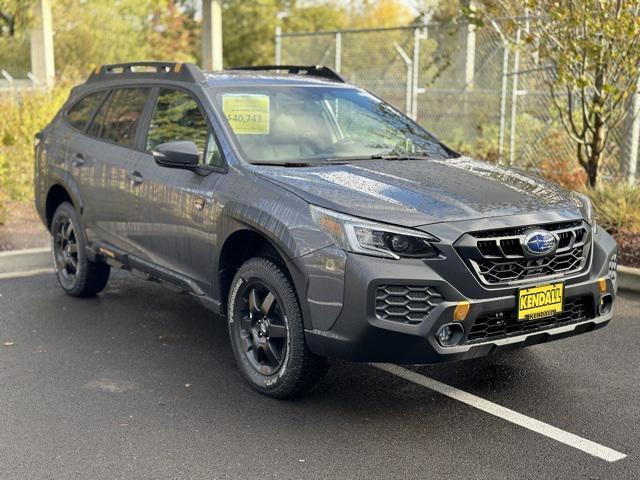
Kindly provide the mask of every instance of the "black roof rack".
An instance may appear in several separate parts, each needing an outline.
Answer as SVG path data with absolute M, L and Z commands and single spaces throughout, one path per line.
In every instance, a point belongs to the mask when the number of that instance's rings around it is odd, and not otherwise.
M 86 83 L 119 79 L 134 79 L 145 78 L 174 80 L 188 82 L 205 82 L 205 77 L 197 66 L 191 63 L 142 61 L 143 62 L 135 62 L 103 65 L 95 69 L 87 79 Z
M 345 80 L 340 75 L 330 68 L 322 65 L 300 66 L 302 65 L 266 65 L 264 66 L 255 66 L 235 67 L 227 69 L 234 71 L 238 70 L 253 71 L 283 71 L 290 74 L 303 74 L 335 81 L 341 83 L 345 83 Z

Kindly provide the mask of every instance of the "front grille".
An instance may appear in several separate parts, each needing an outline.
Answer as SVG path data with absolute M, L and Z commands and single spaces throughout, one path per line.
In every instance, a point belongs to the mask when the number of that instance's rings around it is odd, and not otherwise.
M 591 241 L 590 228 L 584 221 L 573 221 L 540 226 L 528 226 L 464 234 L 455 244 L 456 249 L 471 269 L 484 284 L 495 286 L 504 285 L 552 276 L 572 274 L 585 270 L 588 266 Z M 550 231 L 556 237 L 558 246 L 551 255 L 540 257 L 527 256 L 523 248 L 524 240 L 528 232 L 537 229 Z
M 395 285 L 382 285 L 377 287 L 376 291 L 375 308 L 376 314 L 379 318 L 407 324 L 417 324 L 425 320 L 431 310 L 444 300 L 442 296 L 434 287 L 413 285 L 409 286 Z
M 594 318 L 593 303 L 591 295 L 570 298 L 565 300 L 563 311 L 551 317 L 528 321 L 518 321 L 516 309 L 490 313 L 479 316 L 467 335 L 466 344 L 470 344 L 531 333 L 583 321 Z

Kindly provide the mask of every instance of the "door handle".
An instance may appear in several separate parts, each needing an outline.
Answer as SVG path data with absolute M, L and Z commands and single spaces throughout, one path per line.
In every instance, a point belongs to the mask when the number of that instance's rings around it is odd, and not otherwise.
M 127 171 L 127 176 L 132 183 L 136 185 L 143 183 L 144 179 L 141 173 L 137 171 L 129 171 L 128 173 Z
M 81 153 L 77 153 L 74 157 L 71 163 L 73 167 L 81 167 L 85 162 L 85 158 L 83 154 Z

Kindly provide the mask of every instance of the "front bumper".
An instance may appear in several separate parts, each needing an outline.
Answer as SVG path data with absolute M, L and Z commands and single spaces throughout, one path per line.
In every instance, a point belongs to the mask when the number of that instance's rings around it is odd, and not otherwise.
M 606 293 L 615 298 L 615 275 L 610 274 L 609 263 L 616 250 L 615 241 L 600 228 L 594 236 L 593 255 L 590 269 L 582 274 L 552 281 L 565 281 L 565 299 L 580 298 L 584 301 L 588 315 L 574 319 L 570 317 L 547 328 L 543 326 L 520 333 L 482 340 L 467 341 L 467 337 L 477 319 L 496 312 L 513 312 L 516 308 L 517 289 L 525 286 L 496 289 L 484 289 L 468 270 L 464 273 L 452 259 L 424 261 L 414 260 L 396 261 L 347 253 L 344 274 L 344 292 L 341 311 L 333 324 L 325 329 L 314 327 L 305 331 L 309 348 L 316 354 L 364 362 L 435 363 L 473 358 L 492 354 L 501 349 L 532 345 L 591 331 L 606 325 L 613 315 L 611 309 L 602 315 L 598 314 L 598 303 L 602 294 L 599 278 L 605 278 Z M 435 305 L 423 321 L 413 324 L 383 319 L 376 314 L 376 289 L 381 285 L 430 286 L 442 295 L 442 300 Z M 464 328 L 464 339 L 459 345 L 442 347 L 436 339 L 436 333 L 440 326 L 453 321 L 453 312 L 459 301 L 470 301 L 470 309 L 465 319 L 459 323 Z M 531 285 L 542 285 L 550 282 L 542 279 Z

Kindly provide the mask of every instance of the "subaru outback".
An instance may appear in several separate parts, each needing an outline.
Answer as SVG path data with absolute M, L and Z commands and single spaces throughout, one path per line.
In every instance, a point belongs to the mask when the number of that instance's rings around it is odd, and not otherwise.
M 226 317 L 231 345 L 242 375 L 258 391 L 279 398 L 297 395 L 313 387 L 326 371 L 331 357 L 363 362 L 432 363 L 477 358 L 508 348 L 537 344 L 598 329 L 610 322 L 616 289 L 616 244 L 596 223 L 589 199 L 521 172 L 478 161 L 456 153 L 396 109 L 363 89 L 346 83 L 337 72 L 322 66 L 263 66 L 204 73 L 191 63 L 140 62 L 99 67 L 78 87 L 49 125 L 36 135 L 35 205 L 52 238 L 53 261 L 61 288 L 72 297 L 92 297 L 106 287 L 111 268 L 122 268 L 189 293 L 218 315 Z

